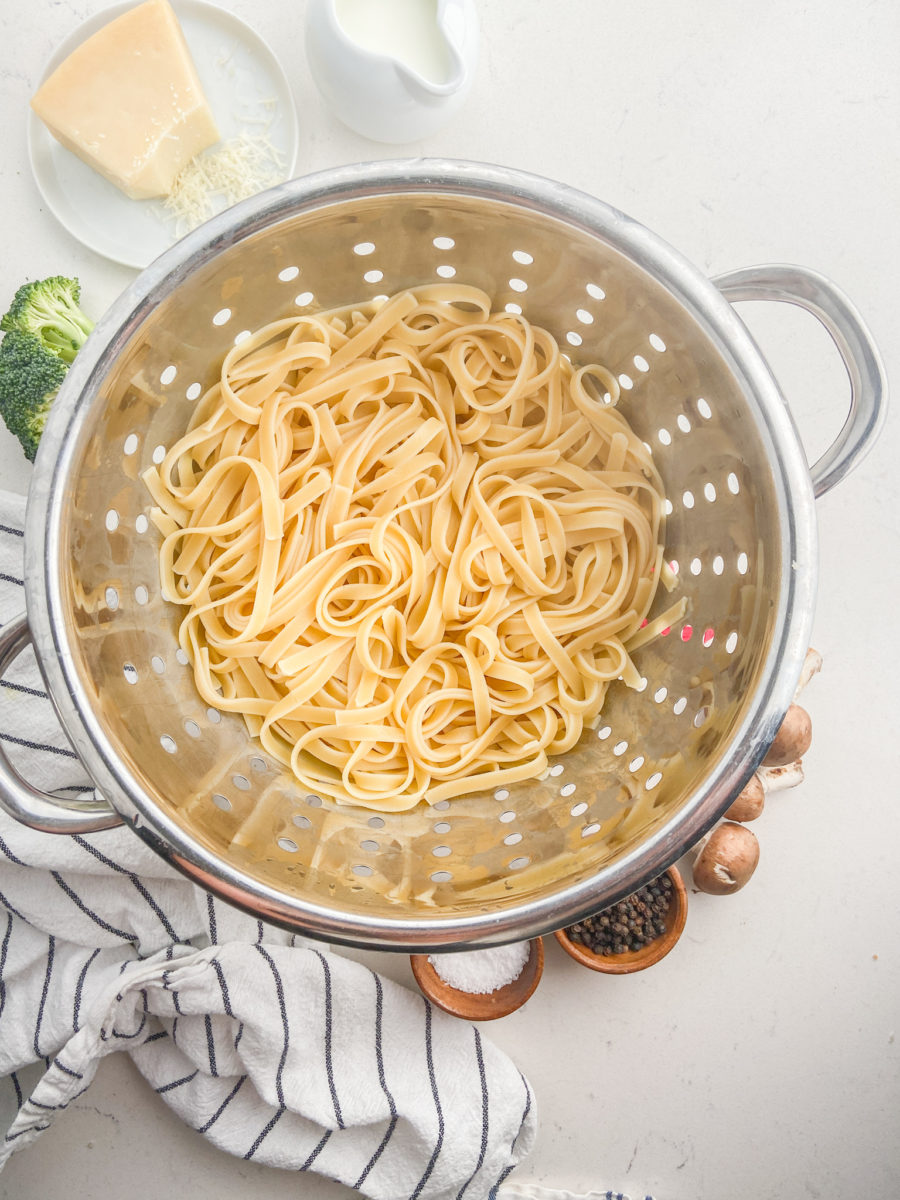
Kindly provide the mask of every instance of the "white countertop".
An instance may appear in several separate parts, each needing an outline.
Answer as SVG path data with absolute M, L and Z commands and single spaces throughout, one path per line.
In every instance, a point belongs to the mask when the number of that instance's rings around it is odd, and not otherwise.
M 814 640 L 826 667 L 804 695 L 816 732 L 803 787 L 772 798 L 756 827 L 763 853 L 755 879 L 734 898 L 692 895 L 687 930 L 675 951 L 650 972 L 620 979 L 593 975 L 567 959 L 550 938 L 543 984 L 524 1010 L 483 1030 L 513 1057 L 534 1085 L 541 1117 L 537 1147 L 519 1177 L 580 1190 L 611 1188 L 660 1200 L 762 1200 L 864 1196 L 884 1200 L 900 1195 L 900 1043 L 900 927 L 897 884 L 900 832 L 894 655 L 900 653 L 896 600 L 900 589 L 900 418 L 894 413 L 874 451 L 852 476 L 818 503 L 821 562 Z M 766 261 L 801 262 L 835 279 L 860 306 L 885 356 L 889 375 L 900 379 L 900 290 L 897 285 L 897 219 L 900 212 L 900 8 L 894 0 L 736 0 L 728 5 L 699 0 L 612 5 L 594 0 L 478 0 L 484 34 L 478 77 L 467 107 L 443 133 L 398 152 L 472 158 L 517 166 L 570 183 L 621 208 L 663 236 L 708 274 Z M 338 1200 L 351 1192 L 327 1181 L 292 1176 L 229 1158 L 177 1122 L 121 1054 L 104 1060 L 95 1084 L 30 1151 L 15 1156 L 0 1179 L 0 1198 L 92 1200 L 99 1196 L 227 1198 Z M 0 309 L 24 279 L 59 273 L 81 277 L 84 308 L 97 316 L 134 275 L 80 247 L 44 210 L 30 176 L 24 133 L 27 101 L 50 50 L 82 19 L 102 6 L 99 0 L 37 0 L 0 9 L 2 123 Z M 811 319 L 783 306 L 754 306 L 746 315 L 794 410 L 812 457 L 825 446 L 843 421 L 848 388 L 833 348 Z M 345 130 L 330 116 L 312 84 L 302 51 L 303 0 L 229 0 L 228 5 L 278 48 L 301 113 L 301 171 L 396 154 Z M 0 428 L 0 486 L 24 491 L 31 473 L 14 440 Z M 367 960 L 400 982 L 412 983 L 405 957 L 366 955 Z

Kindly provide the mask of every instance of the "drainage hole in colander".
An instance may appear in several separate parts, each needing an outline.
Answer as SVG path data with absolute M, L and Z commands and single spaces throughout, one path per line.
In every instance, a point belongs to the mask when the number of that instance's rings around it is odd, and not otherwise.
M 162 372 L 160 376 L 160 384 L 163 386 L 167 386 L 173 382 L 177 374 L 177 367 L 173 364 L 169 364 Z
M 597 730 L 597 738 L 600 740 L 606 740 L 610 735 L 612 731 L 610 726 L 606 725 Z
M 453 278 L 456 274 L 456 268 L 449 264 L 442 264 L 437 266 L 436 270 L 436 274 L 442 278 L 448 279 Z
M 231 811 L 232 807 L 230 800 L 225 796 L 215 792 L 212 796 L 213 803 L 221 810 L 225 812 Z
M 674 509 L 671 500 L 665 498 L 663 505 L 663 513 L 667 516 L 671 515 Z
M 613 753 L 617 756 L 621 756 L 628 748 L 628 742 L 625 740 L 621 740 L 613 746 Z
M 690 490 L 686 490 L 683 494 L 682 501 L 685 507 L 689 509 L 693 508 L 695 502 L 693 494 Z
M 165 661 L 158 655 L 151 656 L 151 666 L 154 672 L 160 675 L 164 673 L 166 669 Z
M 111 611 L 116 611 L 119 603 L 119 596 L 117 590 L 112 587 L 107 587 L 105 591 L 105 600 L 107 608 Z
M 449 856 L 452 852 L 451 847 L 444 845 L 439 845 L 433 848 L 432 854 L 437 857 L 444 857 Z
M 123 674 L 126 680 L 129 684 L 134 685 L 138 682 L 138 672 L 134 665 L 130 663 L 125 663 L 123 666 Z
M 379 843 L 372 839 L 365 839 L 360 842 L 361 849 L 367 852 L 377 852 L 379 848 Z
M 693 719 L 693 723 L 694 727 L 699 728 L 705 723 L 708 718 L 710 710 L 707 706 L 698 710 Z
M 378 816 L 373 816 L 368 819 L 367 823 L 370 828 L 377 829 L 384 828 L 385 824 L 384 819 Z
M 183 722 L 183 727 L 189 736 L 195 739 L 201 737 L 201 730 L 197 722 L 191 719 L 188 719 Z
M 649 791 L 654 789 L 660 782 L 662 778 L 662 773 L 657 771 L 649 776 L 645 784 L 645 790 Z
M 712 569 L 714 574 L 718 576 L 722 575 L 724 568 L 724 558 L 720 555 L 716 555 L 712 562 Z
M 692 427 L 689 418 L 683 414 L 679 414 L 676 420 L 679 429 L 686 434 L 690 432 Z
M 639 355 L 634 355 L 633 362 L 638 371 L 645 373 L 650 370 L 649 364 L 643 356 Z
M 639 679 L 633 690 L 635 690 L 637 693 L 641 693 L 646 690 L 648 683 L 647 678 L 642 676 Z
M 250 758 L 250 764 L 251 770 L 257 773 L 264 773 L 267 769 L 267 761 L 259 756 Z
M 516 819 L 516 813 L 512 810 L 506 810 L 500 814 L 498 819 L 502 823 L 509 823 Z
M 704 486 L 704 496 L 707 501 L 711 503 L 715 502 L 717 498 L 717 490 L 712 482 L 707 482 Z
M 736 648 L 738 641 L 738 636 L 736 632 L 732 632 L 728 636 L 725 642 L 725 648 L 727 653 L 732 654 Z
M 523 856 L 512 859 L 507 865 L 510 870 L 518 870 L 527 866 L 531 860 L 527 857 Z
M 308 290 L 295 296 L 294 301 L 295 305 L 299 307 L 305 307 L 312 303 L 314 298 L 314 294 Z
M 703 631 L 702 640 L 702 644 L 706 649 L 711 645 L 715 637 L 715 631 L 710 627 Z
M 494 798 L 499 802 L 505 802 L 509 797 L 509 789 L 501 788 L 495 791 Z
M 322 806 L 322 798 L 315 794 L 310 794 L 305 797 L 305 801 L 308 806 L 316 808 Z
M 513 291 L 521 293 L 526 291 L 528 286 L 525 281 L 517 277 L 509 278 L 508 284 Z
M 703 398 L 698 398 L 696 405 L 698 411 L 703 418 L 709 420 L 712 416 L 712 411 L 707 401 Z
M 252 335 L 252 331 L 248 329 L 244 329 L 234 336 L 233 345 L 237 346 L 248 340 Z
M 123 451 L 126 456 L 130 456 L 134 454 L 138 447 L 138 437 L 134 434 L 130 434 L 125 440 L 123 447 Z
M 596 823 L 591 823 L 582 828 L 581 833 L 582 838 L 586 838 L 595 834 L 600 831 L 601 825 Z
M 366 282 L 372 284 L 381 282 L 384 276 L 382 271 L 377 269 L 373 269 L 365 272 L 363 277 Z
M 299 275 L 300 271 L 299 267 L 295 266 L 290 266 L 282 269 L 278 274 L 278 279 L 283 282 L 289 282 L 293 280 Z
M 135 529 L 138 534 L 143 534 L 149 529 L 149 518 L 144 514 L 139 514 L 135 521 Z
M 588 283 L 585 290 L 593 299 L 601 301 L 606 298 L 606 294 L 604 290 L 596 284 Z
M 444 250 L 452 249 L 455 245 L 454 239 L 446 236 L 438 236 L 433 239 L 433 244 L 437 249 Z
M 197 399 L 201 395 L 202 387 L 199 382 L 193 382 L 187 389 L 185 395 L 188 400 L 193 401 Z
M 673 440 L 670 433 L 666 428 L 660 428 L 657 433 L 657 437 L 660 443 L 665 446 L 669 446 Z
M 438 834 L 445 834 L 451 830 L 451 824 L 445 821 L 441 821 L 433 824 L 433 831 Z
M 662 703 L 666 699 L 667 693 L 667 688 L 663 686 L 658 688 L 654 694 L 653 698 L 656 703 Z
M 666 345 L 662 338 L 657 333 L 651 333 L 648 339 L 650 344 L 656 351 L 661 353 L 666 351 Z
M 576 309 L 576 318 L 583 324 L 592 324 L 594 320 L 593 314 L 582 308 Z
M 740 484 L 738 478 L 734 472 L 730 472 L 727 478 L 727 486 L 729 491 L 734 495 L 740 494 Z
M 439 811 L 447 811 L 450 807 L 450 801 L 446 800 L 440 800 L 442 801 L 435 802 L 432 806 L 434 810 Z
M 622 372 L 618 377 L 618 380 L 622 388 L 626 390 L 631 390 L 633 387 L 633 381 L 630 376 Z
M 680 634 L 681 640 L 686 643 L 691 640 L 693 633 L 693 627 L 689 624 L 687 624 L 682 627 Z
M 247 777 L 240 774 L 235 774 L 232 778 L 233 785 L 240 790 L 245 791 L 250 790 L 251 786 L 250 780 Z
M 566 340 L 573 346 L 580 346 L 583 340 L 580 334 L 574 331 L 569 331 L 566 335 Z
M 639 755 L 631 760 L 628 765 L 629 771 L 634 772 L 638 771 L 643 765 L 645 760 L 643 755 Z
M 451 872 L 442 870 L 442 871 L 433 872 L 430 876 L 431 881 L 435 883 L 446 883 L 451 881 L 453 877 Z
M 174 754 L 177 752 L 177 744 L 173 738 L 167 734 L 165 734 L 160 737 L 160 744 L 167 753 Z
M 114 508 L 107 511 L 105 519 L 105 528 L 111 533 L 117 529 L 119 522 L 119 514 Z
M 283 850 L 287 852 L 294 853 L 298 851 L 298 845 L 292 840 L 286 837 L 279 837 L 277 840 L 277 845 Z
M 564 765 L 561 763 L 556 763 L 549 768 L 549 776 L 556 777 L 563 773 L 564 769 Z
M 579 802 L 570 809 L 570 815 L 573 817 L 577 817 L 584 814 L 587 810 L 588 806 L 587 802 Z
M 298 828 L 303 829 L 307 829 L 311 828 L 311 822 L 309 818 L 299 813 L 292 816 L 292 823 Z
M 185 666 L 189 664 L 189 658 L 185 651 L 180 646 L 175 652 L 175 656 L 176 660 L 180 665 Z
M 155 447 L 152 453 L 152 460 L 155 465 L 158 465 L 162 463 L 165 457 L 166 449 L 164 445 L 160 444 Z
M 212 318 L 212 323 L 217 326 L 222 326 L 228 322 L 232 315 L 232 309 L 225 307 L 218 311 Z
M 362 242 L 354 245 L 353 249 L 354 253 L 360 256 L 367 256 L 373 253 L 376 248 L 374 243 L 370 242 Z
M 534 260 L 532 255 L 526 251 L 517 249 L 512 252 L 512 256 L 515 261 L 523 265 L 528 265 L 532 264 Z
M 515 315 L 522 315 L 522 310 L 521 306 L 513 302 L 510 302 L 505 305 L 505 312 Z
M 680 715 L 685 710 L 687 703 L 686 697 L 682 697 L 677 700 L 673 706 L 673 710 L 676 715 Z
M 570 782 L 563 785 L 560 789 L 560 796 L 567 797 L 573 794 L 576 789 L 576 784 L 571 782 Z
M 221 722 L 221 713 L 217 710 L 213 708 L 207 708 L 206 713 L 207 718 L 212 724 L 217 724 Z
M 355 875 L 366 877 L 373 875 L 373 868 L 364 864 L 354 864 L 351 869 Z
M 515 832 L 506 836 L 503 840 L 505 845 L 509 845 L 509 846 L 518 844 L 522 839 L 522 833 Z
M 702 570 L 702 563 L 700 559 L 695 557 L 695 558 L 691 560 L 690 567 L 690 571 L 692 575 L 696 576 L 700 574 Z
M 736 565 L 738 572 L 742 575 L 746 574 L 749 566 L 749 562 L 747 554 L 741 551 L 737 558 Z

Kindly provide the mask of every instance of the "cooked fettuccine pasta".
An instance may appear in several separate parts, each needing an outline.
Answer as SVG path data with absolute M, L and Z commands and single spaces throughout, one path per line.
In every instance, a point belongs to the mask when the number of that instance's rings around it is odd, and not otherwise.
M 242 715 L 250 731 L 309 790 L 377 810 L 395 811 L 541 775 L 549 756 L 569 750 L 599 713 L 610 681 L 640 682 L 628 652 L 673 619 L 671 612 L 646 624 L 658 581 L 667 580 L 661 535 L 663 490 L 650 454 L 617 410 L 618 380 L 600 365 L 573 366 L 549 333 L 518 315 L 492 311 L 486 293 L 456 284 L 420 288 L 360 308 L 282 319 L 266 325 L 226 353 L 220 377 L 199 401 L 187 432 L 144 477 L 155 501 L 163 595 L 185 609 L 178 636 L 206 704 Z

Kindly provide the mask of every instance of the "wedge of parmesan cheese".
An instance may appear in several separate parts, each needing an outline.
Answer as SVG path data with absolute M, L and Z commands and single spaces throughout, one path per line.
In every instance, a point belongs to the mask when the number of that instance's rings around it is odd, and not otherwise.
M 180 170 L 197 154 L 220 138 L 179 24 L 168 0 L 147 0 L 101 28 L 71 53 L 42 85 L 31 101 L 32 108 L 58 141 L 135 200 L 168 195 Z

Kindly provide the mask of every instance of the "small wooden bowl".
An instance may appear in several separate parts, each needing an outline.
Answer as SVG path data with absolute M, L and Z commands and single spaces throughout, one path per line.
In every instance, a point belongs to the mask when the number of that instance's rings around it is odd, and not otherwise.
M 418 985 L 425 996 L 438 1007 L 451 1015 L 471 1021 L 486 1021 L 506 1016 L 522 1006 L 535 991 L 542 975 L 544 960 L 543 940 L 539 937 L 531 939 L 529 956 L 519 976 L 512 982 L 490 993 L 468 993 L 451 986 L 442 979 L 425 954 L 414 954 L 410 956 L 412 971 Z
M 556 939 L 566 952 L 579 963 L 595 971 L 620 975 L 642 970 L 655 964 L 668 954 L 680 937 L 685 925 L 687 914 L 687 892 L 679 871 L 673 865 L 667 872 L 673 884 L 673 892 L 665 922 L 666 932 L 638 950 L 627 951 L 617 955 L 600 955 L 571 940 L 565 928 L 555 932 Z

